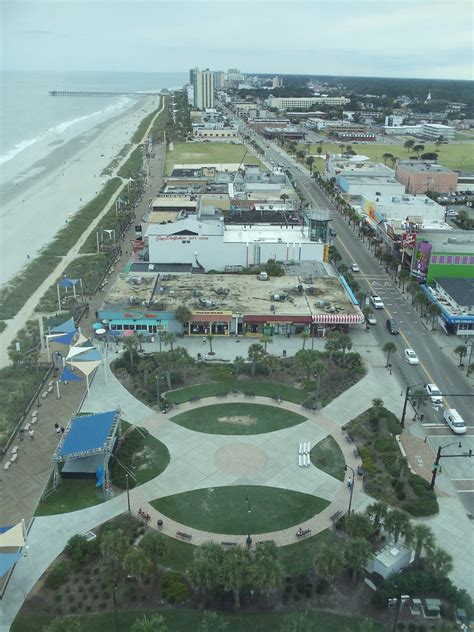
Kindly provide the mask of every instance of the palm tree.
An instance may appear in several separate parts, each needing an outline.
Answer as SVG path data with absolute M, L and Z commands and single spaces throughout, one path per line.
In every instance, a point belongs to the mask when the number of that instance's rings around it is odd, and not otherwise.
M 234 597 L 234 605 L 236 609 L 240 609 L 240 593 L 243 587 L 248 580 L 251 567 L 251 560 L 249 551 L 237 546 L 226 551 L 220 567 L 220 575 L 224 590 L 232 590 Z
M 131 628 L 131 632 L 168 632 L 168 628 L 169 629 L 163 616 L 158 614 L 155 614 L 150 616 L 144 615 L 140 618 L 135 620 L 135 621 Z
M 237 383 L 239 374 L 242 372 L 245 365 L 245 359 L 241 356 L 236 356 L 233 363 L 234 367 L 234 372 L 235 380 Z
M 402 286 L 402 291 L 404 294 L 405 290 L 405 285 L 406 281 L 410 278 L 410 274 L 408 270 L 404 269 L 402 269 L 399 274 L 399 285 L 401 282 Z
M 345 334 L 341 334 L 339 338 L 339 345 L 342 350 L 343 354 L 343 364 L 345 367 L 346 351 L 347 349 L 349 352 L 352 347 L 352 340 L 349 335 Z
M 122 529 L 113 529 L 115 530 L 108 531 L 101 535 L 100 542 L 100 549 L 102 556 L 111 560 L 116 573 L 119 569 L 120 563 L 128 551 L 129 546 L 127 537 L 125 533 Z
M 330 583 L 343 572 L 344 565 L 344 557 L 342 549 L 338 544 L 334 544 L 330 545 L 326 544 L 321 544 L 316 550 L 314 562 L 317 575 L 329 583 Z
M 382 155 L 383 161 L 384 159 L 384 164 L 386 165 L 388 160 L 391 159 L 393 159 L 393 154 L 389 153 L 385 153 Z
M 420 155 L 420 153 L 424 151 L 425 147 L 423 144 L 418 144 L 413 146 L 413 151 L 415 151 L 417 155 L 418 159 Z
M 273 371 L 277 368 L 278 368 L 280 361 L 278 357 L 272 354 L 266 354 L 263 358 L 263 365 L 266 367 L 269 372 L 270 378 L 273 374 Z
M 385 503 L 376 501 L 367 507 L 366 512 L 373 524 L 374 531 L 378 531 L 388 511 L 388 507 Z
M 209 355 L 214 355 L 212 343 L 214 336 L 212 333 L 210 333 L 205 336 L 206 340 L 209 342 L 210 352 L 209 350 Z
M 131 547 L 127 554 L 124 557 L 122 561 L 122 567 L 125 573 L 134 577 L 141 583 L 143 583 L 144 579 L 152 574 L 153 569 L 153 565 L 142 548 Z
M 176 310 L 175 311 L 175 320 L 179 322 L 183 327 L 186 322 L 188 322 L 191 317 L 192 313 L 186 305 L 182 304 L 183 305 L 178 306 Z
M 325 344 L 325 349 L 327 352 L 330 360 L 332 360 L 335 353 L 341 349 L 340 342 L 340 334 L 336 332 L 331 332 L 327 337 Z
M 155 571 L 157 571 L 166 548 L 166 541 L 164 535 L 156 531 L 152 531 L 145 534 L 139 543 L 138 548 L 142 550 L 150 561 L 155 567 Z
M 459 345 L 454 349 L 454 353 L 459 356 L 459 363 L 458 367 L 461 368 L 463 365 L 463 360 L 466 355 L 467 355 L 468 349 L 466 345 Z
M 350 536 L 354 538 L 358 536 L 367 540 L 372 532 L 372 524 L 369 517 L 367 515 L 359 513 L 352 513 L 351 515 L 347 515 L 344 519 L 344 529 Z
M 413 526 L 407 543 L 413 545 L 415 554 L 414 561 L 414 566 L 418 568 L 423 549 L 427 551 L 432 551 L 435 547 L 435 540 L 433 532 L 429 526 L 421 523 L 418 523 Z
M 299 335 L 303 342 L 302 343 L 302 350 L 304 350 L 307 339 L 310 337 L 310 333 L 308 331 L 304 330 Z
M 218 586 L 220 581 L 219 575 L 224 553 L 221 546 L 214 542 L 206 542 L 194 548 L 194 552 L 192 565 L 190 573 L 190 579 L 194 586 L 199 587 L 200 591 L 212 590 Z
M 400 536 L 408 537 L 411 531 L 411 525 L 409 515 L 405 512 L 399 509 L 393 509 L 386 514 L 384 525 L 385 530 L 394 537 L 394 542 L 397 543 Z
M 264 352 L 267 353 L 267 345 L 273 343 L 273 338 L 270 336 L 266 335 L 262 335 L 260 341 L 264 348 Z
M 363 315 L 367 321 L 370 316 L 373 316 L 374 313 L 371 307 L 370 306 L 366 306 L 362 311 Z
M 308 166 L 310 170 L 312 173 L 313 165 L 315 158 L 312 156 L 308 156 L 306 159 L 306 163 Z
M 442 311 L 438 304 L 432 303 L 428 306 L 427 313 L 431 316 L 432 320 L 432 331 L 436 330 L 435 329 L 435 319 L 440 316 L 442 313 Z
M 281 200 L 285 202 L 289 199 L 289 196 L 287 194 L 283 193 L 280 197 Z
M 223 619 L 221 615 L 216 612 L 212 611 L 204 611 L 199 625 L 198 632 L 224 632 L 228 624 L 228 622 Z
M 354 585 L 357 580 L 357 576 L 359 572 L 367 563 L 372 556 L 372 553 L 370 545 L 364 538 L 357 538 L 349 541 L 344 548 L 344 557 L 347 565 L 352 571 L 352 581 Z
M 386 369 L 389 365 L 389 362 L 391 354 L 396 351 L 396 345 L 392 342 L 388 342 L 386 343 L 385 343 L 382 349 L 387 354 Z
M 429 550 L 429 554 L 424 559 L 424 566 L 426 571 L 436 578 L 441 578 L 446 577 L 453 570 L 453 562 L 452 557 L 448 552 L 441 548 L 434 547 L 433 549 Z
M 268 599 L 272 591 L 280 587 L 282 583 L 284 574 L 283 566 L 279 558 L 279 554 L 276 545 L 272 542 L 267 542 L 257 547 L 252 570 L 252 585 L 254 585 L 264 593 Z
M 413 280 L 411 281 L 410 281 L 407 287 L 407 291 L 410 293 L 412 298 L 411 303 L 413 306 L 414 302 L 414 298 L 420 287 L 417 281 Z
M 142 345 L 145 339 L 145 337 L 143 333 L 141 332 L 137 332 L 139 333 L 135 333 L 135 339 L 137 344 L 138 344 L 140 353 L 143 350 Z
M 323 149 L 322 145 L 318 145 L 317 150 L 316 150 L 319 156 L 320 156 L 323 150 Z
M 258 343 L 254 343 L 249 346 L 248 353 L 248 357 L 251 362 L 251 373 L 253 377 L 255 375 L 257 363 L 262 361 L 265 353 L 264 349 L 262 345 Z
M 176 340 L 176 335 L 172 332 L 170 331 L 166 331 L 162 336 L 162 340 L 165 345 L 169 345 L 170 346 L 170 350 L 173 351 L 174 347 L 173 348 L 174 343 Z
M 131 370 L 133 371 L 135 358 L 137 360 L 137 341 L 132 335 L 124 340 L 124 345 L 128 358 Z

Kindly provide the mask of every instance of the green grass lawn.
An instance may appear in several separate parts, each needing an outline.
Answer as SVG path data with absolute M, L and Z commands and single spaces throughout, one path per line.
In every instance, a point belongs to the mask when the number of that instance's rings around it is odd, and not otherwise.
M 157 613 L 162 614 L 168 626 L 170 632 L 194 632 L 198 629 L 202 616 L 202 610 L 174 609 L 165 609 L 158 611 L 142 611 L 138 610 L 122 611 L 118 606 L 117 628 L 114 627 L 114 617 L 112 612 L 104 614 L 86 615 L 79 618 L 81 623 L 81 632 L 107 632 L 115 630 L 119 632 L 129 632 L 135 620 L 145 614 L 149 615 Z M 237 614 L 225 612 L 223 618 L 229 622 L 225 632 L 267 632 L 271 630 L 277 632 L 292 612 L 242 613 Z M 312 627 L 306 628 L 307 632 L 344 632 L 349 630 L 356 632 L 358 624 L 362 623 L 362 619 L 323 611 L 310 610 Z M 12 632 L 28 632 L 41 630 L 52 621 L 53 617 L 47 615 L 27 614 L 19 613 L 16 618 L 11 628 Z M 374 624 L 373 632 L 383 632 L 388 629 L 380 624 Z
M 418 144 L 423 144 L 425 148 L 423 153 L 434 152 L 438 153 L 438 163 L 448 168 L 466 171 L 470 171 L 474 170 L 474 144 L 467 144 L 452 142 L 448 144 L 444 144 L 438 149 L 433 143 L 427 142 L 426 143 L 420 140 Z M 402 144 L 356 143 L 343 143 L 350 144 L 355 152 L 367 156 L 373 160 L 383 162 L 383 153 L 389 153 L 401 159 L 408 159 L 411 155 L 415 155 L 413 151 L 408 152 Z M 323 142 L 323 156 L 326 152 L 333 153 L 340 153 L 340 143 Z M 314 168 L 320 171 L 324 170 L 324 161 L 316 158 L 314 164 Z M 311 145 L 311 153 L 317 156 L 317 150 L 318 144 Z M 298 148 L 306 151 L 305 144 L 300 144 Z M 391 167 L 391 162 L 386 163 Z
M 259 396 L 270 397 L 280 395 L 286 401 L 301 404 L 307 399 L 308 395 L 306 391 L 282 384 L 247 380 L 243 381 L 215 382 L 187 387 L 166 393 L 166 399 L 173 403 L 181 403 L 186 402 L 194 398 L 203 398 L 230 393 L 234 390 L 246 394 L 250 393 Z
M 310 569 L 314 568 L 314 560 L 317 549 L 323 544 L 333 544 L 341 541 L 332 529 L 326 529 L 326 530 L 302 541 L 279 548 L 279 555 L 287 575 L 302 575 L 307 573 Z
M 313 447 L 310 454 L 311 458 L 311 461 L 317 468 L 343 482 L 345 477 L 344 465 L 345 467 L 345 462 L 343 454 L 339 446 L 333 437 L 329 435 Z
M 166 154 L 165 173 L 167 176 L 171 173 L 174 164 L 228 163 L 240 164 L 245 154 L 244 164 L 260 164 L 260 162 L 254 154 L 247 150 L 246 145 L 236 145 L 228 143 L 180 142 L 173 142 L 173 150 L 168 149 Z
M 314 496 L 284 489 L 260 486 L 229 486 L 223 487 L 195 490 L 158 499 L 151 502 L 153 506 L 169 518 L 194 528 L 213 532 L 229 534 L 263 533 L 288 528 L 299 524 L 319 513 L 329 505 L 328 501 Z M 246 496 L 248 496 L 251 507 L 251 514 L 247 512 Z
M 174 416 L 170 419 L 177 424 L 192 430 L 213 434 L 232 435 L 241 435 L 258 434 L 275 431 L 301 423 L 307 419 L 303 416 L 274 406 L 248 403 L 225 403 L 201 407 Z
M 104 495 L 101 488 L 95 487 L 95 480 L 78 480 L 64 479 L 56 491 L 49 495 L 46 499 L 40 500 L 35 513 L 36 516 L 42 516 L 59 514 L 76 511 L 81 509 L 99 504 L 105 501 Z

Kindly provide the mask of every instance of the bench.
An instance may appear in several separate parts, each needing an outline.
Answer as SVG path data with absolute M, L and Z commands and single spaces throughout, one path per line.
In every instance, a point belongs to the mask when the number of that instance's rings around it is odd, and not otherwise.
M 14 446 L 12 449 L 12 454 L 16 454 L 18 451 L 18 446 Z
M 355 458 L 359 458 L 359 453 L 357 448 L 356 447 L 353 451 L 354 456 Z
M 9 469 L 11 465 L 11 463 L 8 459 L 8 461 L 6 461 L 3 467 L 3 468 L 5 471 Z
M 220 543 L 224 546 L 236 546 L 237 544 L 236 542 L 224 541 L 223 541 Z
M 176 534 L 176 536 L 180 537 L 187 540 L 191 540 L 192 539 L 192 535 L 185 533 L 181 531 L 177 531 Z
M 342 516 L 343 515 L 342 511 L 338 511 L 331 515 L 330 519 L 333 524 L 337 522 Z
M 16 461 L 18 458 L 18 452 L 17 452 L 13 454 L 12 455 L 10 458 L 10 462 L 12 463 L 16 462 Z
M 307 530 L 302 530 L 297 532 L 296 535 L 297 538 L 304 538 L 312 533 L 312 530 L 310 529 L 305 529 Z

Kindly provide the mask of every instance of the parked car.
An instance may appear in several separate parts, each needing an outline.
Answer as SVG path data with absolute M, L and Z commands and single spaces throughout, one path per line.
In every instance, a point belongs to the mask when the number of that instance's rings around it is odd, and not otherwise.
M 399 328 L 397 322 L 393 319 L 387 319 L 386 324 L 386 326 L 391 335 L 398 335 L 399 333 Z
M 433 404 L 438 405 L 442 404 L 442 398 L 441 393 L 438 388 L 436 384 L 430 383 L 426 384 L 425 388 Z
M 376 317 L 372 314 L 368 314 L 366 318 L 366 322 L 370 325 L 375 325 L 377 322 Z
M 358 272 L 360 271 L 359 266 L 355 263 L 351 263 L 350 268 L 353 272 Z
M 414 365 L 418 365 L 419 363 L 419 359 L 416 353 L 411 349 L 407 348 L 408 349 L 404 349 L 404 358 L 409 364 Z
M 380 297 L 376 295 L 371 295 L 370 300 L 372 304 L 375 309 L 382 309 L 384 308 L 384 304 Z

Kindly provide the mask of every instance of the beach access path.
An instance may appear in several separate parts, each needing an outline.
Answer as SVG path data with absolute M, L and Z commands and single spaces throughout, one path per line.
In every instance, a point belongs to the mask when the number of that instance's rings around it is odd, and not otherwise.
M 0 368 L 4 368 L 10 364 L 10 360 L 8 356 L 8 347 L 15 339 L 19 330 L 20 330 L 26 325 L 27 321 L 38 316 L 34 311 L 41 298 L 49 288 L 65 270 L 74 259 L 78 256 L 80 249 L 90 235 L 95 229 L 105 215 L 112 207 L 122 191 L 129 181 L 123 179 L 122 183 L 117 190 L 112 196 L 109 201 L 84 233 L 79 237 L 77 242 L 61 260 L 57 266 L 30 297 L 26 303 L 12 319 L 8 320 L 8 326 L 0 335 Z M 164 109 L 164 99 L 162 99 L 161 106 L 157 113 L 150 123 L 142 138 L 139 142 L 132 145 L 127 153 L 116 168 L 115 174 L 129 158 L 132 153 L 147 137 L 156 119 Z

